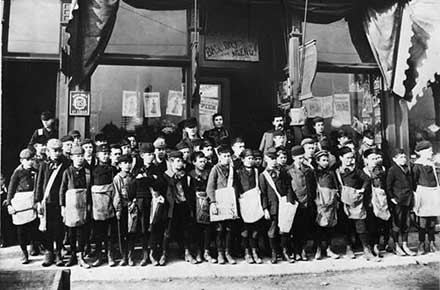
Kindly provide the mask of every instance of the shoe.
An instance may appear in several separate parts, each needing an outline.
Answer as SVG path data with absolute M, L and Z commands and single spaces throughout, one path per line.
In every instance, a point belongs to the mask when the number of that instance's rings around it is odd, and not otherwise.
M 308 261 L 308 257 L 307 257 L 305 249 L 302 249 L 300 256 L 301 260 L 304 261 Z
M 322 258 L 321 247 L 318 246 L 315 254 L 315 260 L 321 260 Z
M 347 246 L 346 249 L 346 257 L 350 259 L 355 259 L 355 256 L 353 250 L 352 252 L 351 246 Z
M 403 242 L 403 246 L 402 246 L 401 250 L 403 250 L 403 252 L 409 256 L 414 256 L 417 254 L 409 248 L 407 244 L 407 242 Z
M 80 267 L 87 269 L 91 268 L 91 266 L 84 260 L 85 254 L 86 253 L 81 253 L 79 258 L 78 261 Z
M 393 247 L 388 243 L 388 245 L 387 243 L 384 250 L 387 252 L 392 253 L 394 252 L 394 251 Z
M 432 252 L 437 252 L 438 250 L 438 248 L 436 246 L 434 241 L 430 241 L 429 244 L 429 251 Z
M 277 255 L 276 251 L 272 250 L 271 254 L 271 258 L 270 263 L 272 264 L 276 264 L 277 262 Z
M 334 259 L 339 259 L 340 257 L 341 256 L 333 252 L 330 248 L 329 246 L 326 250 L 326 255 L 331 258 Z
M 98 267 L 103 264 L 103 260 L 102 253 L 97 253 L 97 259 L 96 259 L 94 263 L 93 261 L 92 267 Z
M 30 247 L 30 251 L 29 252 L 30 256 L 36 256 L 40 255 L 39 246 L 35 243 L 31 243 Z
M 254 260 L 256 264 L 262 264 L 263 262 L 261 258 L 260 258 L 258 254 L 257 249 L 253 248 L 252 251 L 252 255 Z
M 111 267 L 117 266 L 116 265 L 116 263 L 113 258 L 112 252 L 109 249 L 108 254 L 108 266 Z
M 395 243 L 395 254 L 398 256 L 406 256 L 407 254 L 401 247 L 399 244 L 400 243 Z
M 195 260 L 194 257 L 193 257 L 188 249 L 185 249 L 185 257 L 184 257 L 186 262 L 188 262 L 192 264 L 197 264 L 196 258 Z
M 60 252 L 58 252 L 55 257 L 55 265 L 58 267 L 62 267 L 66 265 L 64 264 L 62 256 Z
M 249 249 L 245 249 L 245 253 L 244 258 L 245 256 L 245 261 L 249 264 L 254 264 L 255 262 L 250 253 Z
M 213 264 L 217 263 L 217 259 L 214 258 L 210 255 L 208 250 L 205 250 L 203 257 L 205 261 L 206 261 Z
M 426 254 L 425 246 L 425 242 L 420 242 L 418 248 L 417 254 L 419 255 L 423 255 Z
M 122 258 L 118 265 L 119 266 L 127 266 L 128 264 L 128 256 L 125 252 L 122 256 Z
M 149 250 L 147 249 L 143 251 L 143 257 L 140 263 L 140 266 L 146 266 L 149 262 Z M 130 266 L 134 266 L 135 264 L 133 260 L 133 253 L 134 252 L 130 251 L 128 257 L 129 257 L 129 261 L 128 263 Z M 130 258 L 132 262 L 132 265 L 130 263 Z
M 218 251 L 218 255 L 217 260 L 218 260 L 218 264 L 225 264 L 225 260 L 224 253 L 223 251 Z
M 43 267 L 47 267 L 52 265 L 54 262 L 54 256 L 53 252 L 47 251 L 46 252 L 44 258 L 44 260 L 42 264 Z
M 78 262 L 77 257 L 75 252 L 72 252 L 72 254 L 65 266 L 68 267 L 70 267 L 77 264 Z
M 376 243 L 373 247 L 373 251 L 374 255 L 380 258 L 383 258 L 382 254 L 380 252 L 378 243 L 377 245 Z
M 380 262 L 381 260 L 382 259 L 378 257 L 373 255 L 371 251 L 367 246 L 365 249 L 364 247 L 364 252 L 363 256 L 367 261 Z
M 159 263 L 160 266 L 164 266 L 166 263 L 167 258 L 167 254 L 166 251 L 163 251 L 163 252 L 160 258 Z
M 151 262 L 153 266 L 158 266 L 159 264 L 159 262 L 155 259 L 153 250 L 151 248 L 149 252 L 149 256 L 150 262 Z
M 200 250 L 198 250 L 196 255 L 196 259 L 197 263 L 202 263 L 203 261 L 203 259 L 202 254 Z
M 282 251 L 282 255 L 283 259 L 287 261 L 289 263 L 294 263 L 295 261 L 296 260 L 292 259 L 291 258 L 288 254 L 288 252 L 286 248 L 283 248 Z
M 226 259 L 229 264 L 236 264 L 236 262 L 232 257 L 229 251 L 226 251 L 225 254 Z
M 29 262 L 29 256 L 27 251 L 26 249 L 22 251 L 22 255 L 21 262 L 23 264 L 28 264 Z
M 133 259 L 134 254 L 132 250 L 131 249 L 128 253 L 128 265 L 132 267 L 135 266 L 135 263 Z M 143 266 L 147 265 L 148 261 L 148 252 L 146 251 L 144 251 L 144 255 L 143 258 L 141 262 L 141 266 Z

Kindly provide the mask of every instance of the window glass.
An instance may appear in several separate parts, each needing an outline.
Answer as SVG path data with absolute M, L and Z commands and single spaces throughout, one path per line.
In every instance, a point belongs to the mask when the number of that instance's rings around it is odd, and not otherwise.
M 9 29 L 8 52 L 29 53 L 59 54 L 60 20 L 60 9 L 61 2 L 58 0 L 46 0 L 42 1 L 28 0 L 13 0 L 10 4 L 10 18 Z

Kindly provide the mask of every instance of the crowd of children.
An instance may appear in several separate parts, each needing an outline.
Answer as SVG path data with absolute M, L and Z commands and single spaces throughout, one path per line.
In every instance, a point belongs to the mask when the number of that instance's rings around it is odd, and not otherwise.
M 259 150 L 248 149 L 240 136 L 231 140 L 228 130 L 223 127 L 222 116 L 216 113 L 213 118 L 214 129 L 205 132 L 203 139 L 198 137 L 197 122 L 193 117 L 185 121 L 183 139 L 173 148 L 168 148 L 164 137 L 160 136 L 151 143 L 138 143 L 134 135 L 110 145 L 101 133 L 93 140 L 81 138 L 78 131 L 58 139 L 42 131 L 32 137 L 31 147 L 20 151 L 20 164 L 10 178 L 6 204 L 17 230 L 18 240 L 23 254 L 22 263 L 29 263 L 28 244 L 33 244 L 32 255 L 41 247 L 45 252 L 43 265 L 71 266 L 77 264 L 84 268 L 97 267 L 107 262 L 109 266 L 164 265 L 169 261 L 170 242 L 175 241 L 187 262 L 194 264 L 203 262 L 236 265 L 236 259 L 243 256 L 247 263 L 263 263 L 263 256 L 268 256 L 273 264 L 281 259 L 291 263 L 308 260 L 307 251 L 311 240 L 315 259 L 340 258 L 332 244 L 338 232 L 343 236 L 346 249 L 344 256 L 355 259 L 354 248 L 360 243 L 365 260 L 381 261 L 384 246 L 400 256 L 411 256 L 437 250 L 434 242 L 436 219 L 440 214 L 440 188 L 433 157 L 432 143 L 420 141 L 414 151 L 420 156 L 411 166 L 403 149 L 395 149 L 391 155 L 394 164 L 388 169 L 384 167 L 382 151 L 374 145 L 374 136 L 368 131 L 364 133 L 364 141 L 358 151 L 347 134 L 341 131 L 337 144 L 332 145 L 323 130 L 325 121 L 319 117 L 313 120 L 315 134 L 295 140 L 295 134 L 284 129 L 282 115 L 273 115 L 274 130 L 264 133 Z M 412 211 L 416 216 L 419 239 L 417 252 L 409 249 L 408 238 Z M 134 247 L 141 243 L 143 256 L 137 261 Z

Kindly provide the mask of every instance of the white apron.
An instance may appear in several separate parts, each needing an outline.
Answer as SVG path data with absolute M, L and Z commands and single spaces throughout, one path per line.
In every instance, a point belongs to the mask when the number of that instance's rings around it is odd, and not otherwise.
M 436 187 L 427 187 L 418 185 L 414 194 L 414 201 L 415 201 L 413 210 L 417 216 L 421 217 L 425 217 L 440 216 L 440 185 L 435 167 L 432 165 L 437 185 Z
M 65 217 L 64 222 L 66 226 L 71 227 L 75 227 L 83 225 L 86 223 L 87 215 L 87 189 L 85 188 L 83 189 L 70 189 L 66 191 L 65 213 Z
M 337 223 L 337 213 L 338 203 L 337 199 L 338 191 L 339 190 L 322 187 L 317 183 L 317 196 L 315 200 L 315 203 L 317 207 L 317 213 L 316 222 L 319 226 L 324 227 L 334 227 Z
M 381 189 L 382 188 L 372 186 L 372 198 L 371 200 L 375 216 L 385 221 L 389 220 L 391 216 L 391 214 L 388 207 L 388 203 L 387 196 L 385 190 Z M 364 168 L 364 172 L 371 177 L 371 173 L 366 169 L 368 168 Z

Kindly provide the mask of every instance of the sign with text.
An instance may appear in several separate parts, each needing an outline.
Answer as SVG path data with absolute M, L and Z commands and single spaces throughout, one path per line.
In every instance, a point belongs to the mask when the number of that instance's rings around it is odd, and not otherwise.
M 90 116 L 90 99 L 91 95 L 90 92 L 84 91 L 71 91 L 69 97 L 69 115 L 72 116 Z
M 258 62 L 259 58 L 258 41 L 251 39 L 243 38 L 236 35 L 231 35 L 225 34 L 218 33 L 214 34 L 210 34 L 206 35 L 205 42 L 205 60 L 232 61 L 237 61 Z

